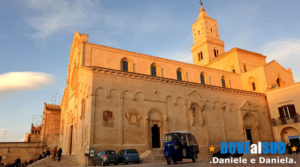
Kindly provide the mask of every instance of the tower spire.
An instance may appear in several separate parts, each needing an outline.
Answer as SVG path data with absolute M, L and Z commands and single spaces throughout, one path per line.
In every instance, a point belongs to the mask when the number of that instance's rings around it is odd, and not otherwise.
M 201 4 L 200 9 L 199 18 L 200 16 L 201 15 L 208 16 L 203 6 L 203 4 L 202 0 L 200 0 L 200 6 Z

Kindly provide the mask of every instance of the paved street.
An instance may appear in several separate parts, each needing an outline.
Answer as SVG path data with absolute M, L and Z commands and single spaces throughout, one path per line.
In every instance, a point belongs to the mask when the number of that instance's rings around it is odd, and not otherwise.
M 285 164 L 286 165 L 278 164 L 252 164 L 248 163 L 243 165 L 239 164 L 238 165 L 230 164 L 211 164 L 207 161 L 202 161 L 198 160 L 196 163 L 192 163 L 192 161 L 190 160 L 186 160 L 183 162 L 178 162 L 177 164 L 167 165 L 167 163 L 166 162 L 154 163 L 139 164 L 119 165 L 117 166 L 122 166 L 143 167 L 165 167 L 171 167 L 175 166 L 186 167 L 208 167 L 213 166 L 211 167 L 216 167 L 221 166 L 219 167 L 225 166 L 246 167 L 248 166 L 253 167 L 261 167 L 259 166 L 267 167 L 265 166 L 274 167 L 296 167 L 300 167 L 300 163 L 299 159 L 300 159 L 300 155 L 295 155 L 297 156 L 288 156 L 294 159 L 299 163 L 293 164 L 295 165 Z M 276 156 L 268 156 L 272 158 L 278 157 Z M 256 157 L 250 157 L 246 159 L 254 158 L 258 158 Z

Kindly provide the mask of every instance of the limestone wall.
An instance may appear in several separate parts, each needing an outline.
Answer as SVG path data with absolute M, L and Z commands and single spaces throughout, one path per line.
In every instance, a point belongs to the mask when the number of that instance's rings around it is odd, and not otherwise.
M 41 153 L 42 155 L 43 149 L 42 143 L 19 142 L 0 142 L 0 153 L 2 156 L 2 163 L 13 163 L 19 156 L 22 162 L 25 162 L 30 160 L 34 160 L 38 158 Z

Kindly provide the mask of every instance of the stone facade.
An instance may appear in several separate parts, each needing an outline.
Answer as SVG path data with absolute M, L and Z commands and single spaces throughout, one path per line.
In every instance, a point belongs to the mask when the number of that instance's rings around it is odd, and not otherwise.
M 287 143 L 288 143 L 292 142 L 288 139 L 292 137 L 292 138 L 300 141 L 300 105 L 300 83 L 296 83 L 296 84 L 286 87 L 279 89 L 278 88 L 273 90 L 266 93 L 269 104 L 270 111 L 270 115 L 272 120 L 274 136 L 277 141 L 283 141 Z M 282 107 L 282 111 L 280 111 L 281 109 Z M 279 113 L 282 112 L 281 114 Z
M 36 160 L 42 152 L 43 151 L 43 147 L 42 143 L 38 142 L 0 142 L 0 155 L 2 156 L 2 160 L 1 163 L 5 164 L 14 163 L 19 156 L 22 162 L 27 162 L 30 160 Z
M 91 43 L 88 40 L 88 35 L 75 32 L 69 60 L 67 83 L 61 104 L 61 117 L 60 140 L 65 154 L 72 154 L 76 156 L 80 164 L 84 164 L 86 160 L 84 156 L 84 149 L 87 145 L 94 148 L 96 152 L 103 149 L 113 149 L 117 151 L 123 148 L 135 148 L 140 152 L 153 149 L 161 149 L 163 135 L 169 132 L 183 130 L 189 130 L 196 136 L 200 149 L 200 158 L 206 159 L 210 155 L 208 148 L 211 144 L 217 147 L 221 141 L 273 141 L 274 137 L 265 92 L 281 87 L 289 86 L 294 84 L 293 76 L 290 69 L 285 69 L 275 61 L 267 63 L 264 55 L 238 48 L 234 48 L 227 52 L 224 51 L 224 43 L 219 38 L 216 20 L 210 18 L 202 7 L 197 21 L 193 26 L 194 44 L 192 48 L 193 64 L 185 63 L 119 49 Z M 206 23 L 208 28 L 202 25 Z

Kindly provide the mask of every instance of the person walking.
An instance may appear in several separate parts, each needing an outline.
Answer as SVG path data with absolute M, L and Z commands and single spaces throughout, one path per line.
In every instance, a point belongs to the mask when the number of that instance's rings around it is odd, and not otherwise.
M 60 147 L 57 154 L 58 154 L 58 161 L 60 162 L 62 154 L 62 148 Z
M 55 162 L 57 151 L 57 146 L 55 146 L 52 151 L 53 159 Z

